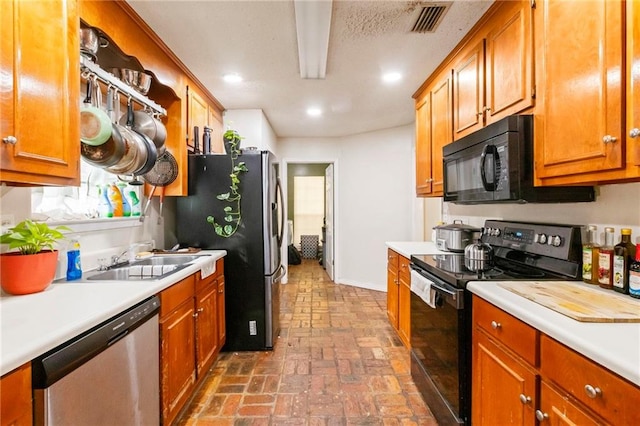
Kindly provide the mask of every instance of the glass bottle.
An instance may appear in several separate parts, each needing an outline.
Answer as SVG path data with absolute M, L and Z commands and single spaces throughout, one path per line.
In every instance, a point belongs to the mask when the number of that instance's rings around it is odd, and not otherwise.
M 638 298 L 640 299 L 640 242 L 636 247 L 635 261 L 630 264 L 629 273 L 629 293 L 631 297 Z
M 636 249 L 635 245 L 631 243 L 631 229 L 627 228 L 623 228 L 621 231 L 621 242 L 614 247 L 613 272 L 613 289 L 621 293 L 628 294 L 629 292 L 629 266 L 635 260 Z
M 594 263 L 597 269 L 598 255 L 600 246 L 597 241 L 597 226 L 591 224 L 587 229 L 586 241 L 583 245 L 582 273 L 583 281 L 590 284 L 598 284 L 598 275 L 596 271 L 594 274 Z
M 599 249 L 598 262 L 598 284 L 603 288 L 612 289 L 612 275 L 614 251 L 614 228 L 610 227 L 605 227 L 605 244 Z

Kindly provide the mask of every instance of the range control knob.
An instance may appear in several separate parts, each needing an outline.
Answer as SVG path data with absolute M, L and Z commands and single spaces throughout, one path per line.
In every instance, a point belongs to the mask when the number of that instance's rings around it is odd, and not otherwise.
M 560 236 L 556 235 L 557 236 L 553 236 L 549 237 L 548 244 L 552 246 L 557 247 L 561 246 L 562 242 L 562 238 Z
M 492 235 L 497 237 L 501 235 L 501 230 L 498 228 L 496 228 L 492 230 Z
M 546 244 L 548 239 L 547 235 L 543 233 L 539 234 L 536 234 L 535 236 L 535 240 L 540 244 Z

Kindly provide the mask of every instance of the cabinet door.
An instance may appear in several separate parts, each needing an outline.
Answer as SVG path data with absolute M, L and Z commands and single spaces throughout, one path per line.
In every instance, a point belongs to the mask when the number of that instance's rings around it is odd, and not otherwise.
M 627 129 L 626 134 L 629 159 L 633 166 L 640 166 L 640 3 L 637 1 L 626 1 L 627 9 L 626 19 L 627 29 L 626 33 L 627 41 L 627 102 L 626 106 L 627 110 Z M 636 174 L 640 176 L 640 170 L 636 169 Z
M 416 196 L 429 195 L 432 191 L 431 149 L 431 109 L 430 94 L 428 91 L 423 97 L 419 98 L 416 104 Z
M 206 374 L 206 369 L 213 363 L 214 357 L 219 352 L 218 341 L 218 330 L 217 324 L 218 320 L 217 307 L 217 300 L 218 290 L 217 281 L 213 280 L 210 285 L 204 288 L 196 294 L 196 342 L 197 377 Z
M 222 136 L 224 132 L 223 131 L 223 127 L 221 114 L 214 108 L 209 105 L 208 112 L 208 127 L 212 129 L 211 132 L 211 148 L 212 152 L 220 153 L 224 152 Z
M 398 318 L 399 300 L 399 281 L 397 268 L 394 268 L 388 265 L 387 272 L 387 314 L 390 324 L 397 330 L 399 326 Z
M 410 308 L 411 302 L 410 277 L 409 260 L 401 255 L 400 260 L 398 294 L 398 332 L 401 339 L 408 349 L 410 346 Z
M 485 92 L 484 75 L 484 39 L 463 53 L 460 60 L 453 66 L 453 93 L 454 99 L 453 103 L 454 107 L 453 115 L 454 135 L 455 139 L 463 137 L 483 127 L 484 123 Z
M 226 341 L 226 321 L 225 314 L 226 316 L 225 305 L 225 283 L 224 276 L 220 275 L 217 280 L 218 286 L 217 304 L 218 326 L 218 340 L 219 348 L 222 348 Z
M 436 82 L 431 91 L 431 154 L 432 196 L 443 196 L 443 147 L 452 142 L 453 138 L 452 115 L 452 92 L 451 73 L 448 72 Z
M 80 144 L 79 139 L 80 76 L 79 65 L 79 22 L 76 0 L 35 1 L 17 0 L 13 1 L 0 1 L 1 44 L 0 55 L 0 132 L 3 141 L 0 145 L 0 181 L 31 184 L 79 185 Z
M 572 426 L 577 425 L 586 426 L 593 425 L 593 426 L 607 424 L 592 415 L 578 405 L 573 403 L 569 398 L 561 394 L 543 380 L 542 380 L 540 394 L 540 408 L 536 413 L 541 425 L 563 425 Z
M 163 424 L 167 425 L 171 423 L 190 396 L 194 388 L 196 377 L 194 330 L 194 312 L 193 298 L 178 307 L 160 323 L 161 337 L 161 395 Z
M 190 143 L 194 145 L 197 144 L 199 153 L 203 151 L 202 139 L 204 132 L 204 127 L 208 125 L 208 105 L 206 102 L 197 92 L 190 90 L 189 93 L 189 126 L 188 131 L 190 135 Z M 196 125 L 199 129 L 198 140 L 194 141 L 194 128 Z
M 492 20 L 493 24 L 486 40 L 486 76 L 485 80 L 486 96 L 485 121 L 489 124 L 509 115 L 517 113 L 533 105 L 533 55 L 532 16 L 531 3 L 527 1 L 512 1 L 504 3 Z
M 32 400 L 31 377 L 31 365 L 28 363 L 3 376 L 0 380 L 0 406 L 1 418 L 0 425 L 5 426 L 28 426 L 32 425 Z
M 543 97 L 537 108 L 535 127 L 535 161 L 537 178 L 549 178 L 620 169 L 625 165 L 622 119 L 622 57 L 622 29 L 623 5 L 620 0 L 604 0 L 581 2 L 579 7 L 575 7 L 575 3 L 561 0 L 550 0 L 537 2 L 536 17 L 537 84 L 543 89 L 538 91 Z M 572 176 L 570 183 L 579 183 L 589 180 L 589 176 Z
M 496 344 L 481 330 L 475 328 L 473 332 L 472 367 L 472 424 L 483 425 L 535 425 L 536 391 L 538 376 L 525 364 L 503 350 Z

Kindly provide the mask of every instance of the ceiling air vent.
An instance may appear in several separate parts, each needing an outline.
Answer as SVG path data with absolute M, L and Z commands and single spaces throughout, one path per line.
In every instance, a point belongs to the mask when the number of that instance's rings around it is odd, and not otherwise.
M 434 3 L 422 7 L 422 8 L 416 21 L 411 30 L 411 32 L 423 33 L 428 32 L 434 32 L 442 20 L 451 3 Z

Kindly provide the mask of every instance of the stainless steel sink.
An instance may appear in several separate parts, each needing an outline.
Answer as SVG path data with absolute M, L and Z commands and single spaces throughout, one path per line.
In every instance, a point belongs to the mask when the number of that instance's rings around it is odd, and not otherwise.
M 98 272 L 87 276 L 87 280 L 96 281 L 153 281 L 160 280 L 189 266 L 190 263 L 202 257 L 207 257 L 210 255 L 203 255 L 199 256 L 191 255 L 166 255 L 164 256 L 154 256 L 150 258 L 137 261 L 124 265 L 112 268 L 106 271 Z

